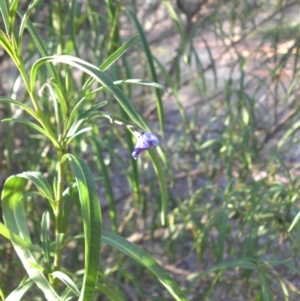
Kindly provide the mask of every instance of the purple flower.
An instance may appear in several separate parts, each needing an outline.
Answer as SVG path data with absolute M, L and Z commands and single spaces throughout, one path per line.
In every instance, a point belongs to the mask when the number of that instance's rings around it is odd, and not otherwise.
M 147 132 L 142 132 L 137 141 L 136 145 L 132 154 L 133 158 L 136 159 L 141 152 L 149 149 L 158 145 L 158 139 L 154 134 Z

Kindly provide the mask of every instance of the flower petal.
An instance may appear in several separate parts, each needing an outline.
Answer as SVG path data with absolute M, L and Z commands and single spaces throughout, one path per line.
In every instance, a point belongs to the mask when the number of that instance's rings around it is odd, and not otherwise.
M 147 132 L 142 132 L 138 139 L 132 155 L 134 159 L 137 159 L 138 155 L 143 151 L 147 150 L 158 145 L 158 139 L 154 134 Z

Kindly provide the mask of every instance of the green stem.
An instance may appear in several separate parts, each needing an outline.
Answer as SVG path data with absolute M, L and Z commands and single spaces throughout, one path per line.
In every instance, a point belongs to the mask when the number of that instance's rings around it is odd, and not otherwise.
M 57 173 L 57 178 L 56 197 L 56 206 L 57 204 L 56 211 L 56 235 L 62 233 L 62 227 L 63 207 L 63 200 L 62 198 L 63 194 L 63 190 L 64 184 L 63 186 L 64 169 L 65 163 L 62 159 L 63 155 L 63 152 L 59 150 L 58 153 Z
M 63 195 L 64 181 L 64 177 L 65 163 L 63 159 L 63 152 L 59 149 L 57 153 L 58 154 L 57 173 L 56 198 L 55 222 L 55 234 L 56 238 L 64 231 L 63 226 Z M 55 250 L 54 265 L 54 269 L 55 271 L 59 271 L 61 267 L 61 265 L 62 251 L 60 247 L 56 249 Z M 57 279 L 54 279 L 53 284 L 54 289 L 57 291 L 58 289 L 58 283 Z

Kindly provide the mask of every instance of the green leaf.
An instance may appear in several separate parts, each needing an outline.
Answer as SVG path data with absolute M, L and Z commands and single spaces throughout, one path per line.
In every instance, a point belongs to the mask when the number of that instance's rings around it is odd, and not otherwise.
M 295 226 L 299 221 L 300 217 L 300 211 L 299 211 L 293 220 L 288 230 L 289 233 Z
M 50 255 L 51 251 L 50 242 L 51 233 L 50 226 L 50 215 L 48 211 L 45 211 L 42 218 L 41 230 L 42 228 L 42 233 L 41 237 L 43 250 L 44 256 L 44 262 L 45 260 L 47 274 L 50 274 L 52 270 L 51 267 Z
M 134 148 L 134 143 L 132 137 L 132 133 L 130 132 L 130 128 L 129 126 L 125 132 L 125 142 L 128 148 L 128 154 L 131 159 L 130 161 L 131 167 L 131 173 L 130 177 L 128 177 L 129 182 L 132 188 L 134 198 L 138 204 L 142 204 L 143 212 L 145 212 L 145 207 L 146 209 L 145 202 L 144 203 L 143 200 L 142 194 L 139 185 L 139 173 L 137 161 L 132 157 L 132 151 Z M 121 113 L 124 119 L 129 119 L 127 114 L 122 110 Z
M 11 40 L 14 39 L 16 39 L 17 36 L 15 19 L 16 15 L 16 10 L 20 1 L 21 0 L 12 0 L 14 1 L 10 1 L 9 16 L 10 30 L 9 35 L 11 36 Z
M 68 129 L 70 128 L 70 124 L 72 123 L 75 118 L 77 112 L 78 112 L 80 108 L 84 103 L 85 99 L 86 101 L 86 96 L 85 96 L 79 100 L 75 105 L 71 111 L 66 127 Z M 98 109 L 103 106 L 104 106 L 109 102 L 107 101 L 103 101 L 93 106 L 89 111 L 91 110 L 92 112 L 94 109 Z M 84 117 L 82 115 L 79 119 Z M 77 120 L 78 118 L 76 118 Z M 72 126 L 73 128 L 73 125 Z
M 0 30 L 0 44 L 8 54 L 14 62 L 15 63 L 16 63 L 14 50 L 13 46 L 8 38 L 3 31 Z M 1 4 L 1 0 L 0 2 Z
M 119 48 L 113 53 L 100 65 L 99 69 L 102 71 L 106 71 L 110 66 L 116 62 L 116 60 L 120 58 L 133 43 L 136 39 L 138 36 L 136 35 L 129 40 L 127 41 Z
M 159 89 L 163 91 L 168 93 L 168 90 L 163 86 L 155 82 L 143 80 L 141 79 L 129 79 L 125 80 L 120 80 L 112 82 L 117 86 L 120 85 L 139 85 L 150 86 L 154 88 Z M 89 93 L 89 95 L 100 92 L 101 91 L 107 90 L 105 86 L 104 86 L 97 88 Z
M 83 133 L 90 131 L 93 128 L 90 126 L 88 127 L 86 127 L 79 130 L 75 133 L 67 140 L 66 145 L 69 145 L 74 138 Z
M 73 280 L 66 274 L 60 271 L 55 271 L 51 274 L 56 278 L 57 278 L 62 281 L 65 285 L 71 289 L 75 295 L 79 296 L 80 294 L 80 292 L 77 287 Z
M 174 7 L 169 1 L 163 0 L 163 2 L 167 9 L 171 17 L 171 18 L 175 24 L 178 34 L 179 32 L 180 39 L 180 43 L 181 53 L 184 53 L 186 58 L 185 50 L 186 48 L 186 41 L 183 29 L 181 23 L 177 14 L 175 10 L 174 11 Z M 185 57 L 185 61 L 187 60 Z
M 26 120 L 18 119 L 6 119 L 3 121 L 12 121 L 22 123 L 27 125 L 31 127 L 40 132 L 51 140 L 55 147 L 59 148 L 59 145 L 56 139 L 52 134 L 51 132 L 47 131 L 38 125 Z M 0 102 L 8 103 L 9 104 L 13 104 L 21 108 L 31 115 L 31 116 L 41 124 L 43 124 L 43 123 L 41 119 L 32 109 L 25 105 L 17 101 L 10 98 L 4 97 L 0 97 Z
M 78 1 L 76 0 L 72 0 L 71 8 L 70 21 L 69 25 L 71 29 L 71 38 L 76 56 L 79 57 L 80 55 L 77 44 L 76 39 L 77 34 L 76 33 L 76 21 L 78 17 L 77 15 L 76 17 L 76 13 Z
M 54 195 L 50 185 L 45 177 L 41 172 L 37 171 L 30 171 L 28 172 L 24 172 L 17 175 L 18 177 L 23 178 L 24 178 L 30 181 L 35 185 L 37 189 L 43 197 L 49 200 L 52 205 L 54 202 Z
M 219 230 L 216 248 L 216 259 L 217 263 L 219 263 L 223 261 L 223 258 L 225 250 L 225 246 L 227 230 L 228 220 L 227 203 L 224 203 L 224 205 L 221 212 L 220 213 L 220 221 L 218 226 Z
M 58 250 L 62 250 L 63 248 L 64 241 L 65 239 L 66 233 L 60 233 L 56 236 L 55 245 L 55 249 Z M 62 229 L 66 230 L 67 228 L 66 226 Z M 65 215 L 65 212 L 64 213 Z
M 98 109 L 104 106 L 109 102 L 107 101 L 103 101 L 99 103 L 97 103 L 94 105 L 89 109 L 85 111 L 80 115 L 78 119 L 86 119 L 90 117 L 90 115 L 97 111 L 98 111 Z
M 199 56 L 198 50 L 196 50 L 194 46 L 191 43 L 191 54 L 194 54 L 195 64 L 196 64 L 196 68 L 198 71 L 197 77 L 199 76 L 200 81 L 200 85 L 199 87 L 201 92 L 205 94 L 207 90 L 207 84 L 205 74 L 205 70 L 204 70 L 202 62 Z
M 85 111 L 78 117 L 77 117 L 75 122 L 73 122 L 66 135 L 67 138 L 71 137 L 76 134 L 76 133 L 81 125 L 87 121 L 88 121 L 98 116 L 100 117 L 102 114 L 98 109 L 103 106 L 107 104 L 107 101 L 103 101 L 94 105 L 89 109 Z M 67 126 L 67 128 L 70 126 L 71 122 L 75 117 L 75 112 L 79 110 L 80 105 L 82 105 L 84 98 L 83 98 L 76 104 L 71 113 L 70 116 Z
M 296 123 L 289 128 L 281 139 L 278 144 L 278 148 L 279 148 L 285 143 L 287 139 L 295 133 L 300 127 L 300 121 L 297 121 Z
M 171 87 L 172 91 L 173 96 L 174 95 L 178 108 L 181 118 L 183 124 L 186 128 L 187 121 L 186 123 L 186 113 L 181 101 L 180 98 L 179 94 L 178 89 L 173 81 L 172 77 L 169 75 L 169 71 L 167 70 L 166 69 L 160 61 L 154 57 L 154 60 L 161 72 L 169 87 Z
M 2 17 L 3 22 L 5 27 L 6 33 L 8 36 L 9 34 L 10 27 L 9 22 L 9 18 L 8 5 L 8 1 L 6 0 L 1 0 L 0 3 L 0 9 Z
M 99 266 L 102 224 L 102 220 L 99 200 L 97 195 L 97 191 L 94 182 L 93 175 L 83 160 L 67 153 L 63 158 L 67 158 L 70 162 L 74 171 L 80 200 L 81 204 L 82 216 L 84 228 L 85 252 L 85 270 L 83 283 L 79 300 L 82 301 L 86 301 L 91 300 L 94 293 L 97 282 Z
M 28 228 L 25 213 L 25 209 L 22 200 L 27 180 L 16 176 L 11 176 L 6 181 L 3 188 L 1 197 L 2 203 L 3 217 L 7 228 L 18 235 L 27 242 L 31 243 L 31 241 Z M 35 282 L 45 295 L 47 300 L 61 300 L 45 277 L 39 266 L 37 261 L 32 252 L 28 249 L 26 249 L 14 242 L 12 243 L 18 256 L 31 280 Z
M 137 36 L 135 36 L 126 42 L 118 49 L 113 53 L 100 65 L 99 69 L 104 72 L 105 71 L 113 64 L 114 64 L 116 60 L 120 58 L 131 45 L 136 40 Z M 89 78 L 83 86 L 82 89 L 83 91 L 87 89 L 93 82 L 94 81 L 93 78 Z
M 270 284 L 268 275 L 267 275 L 263 273 L 259 273 L 259 280 L 261 291 L 261 300 L 268 301 L 273 301 L 273 295 L 271 292 Z
M 0 96 L 0 102 L 8 103 L 9 104 L 13 104 L 21 108 L 31 115 L 34 119 L 39 120 L 39 118 L 37 114 L 29 107 L 25 105 L 22 103 L 10 98 Z
M 156 72 L 150 48 L 147 41 L 146 37 L 143 31 L 143 29 L 138 20 L 135 13 L 132 11 L 128 9 L 126 9 L 126 11 L 133 22 L 139 34 L 146 56 L 150 71 L 153 83 L 154 82 L 158 82 L 158 78 Z M 156 88 L 155 92 L 156 96 L 156 104 L 158 112 L 158 116 L 161 132 L 162 130 L 162 135 L 164 135 L 164 112 L 163 108 L 162 99 L 159 91 Z
M 49 55 L 45 46 L 44 42 L 39 35 L 37 31 L 35 26 L 31 23 L 29 19 L 26 19 L 26 26 L 28 30 L 34 41 L 34 43 L 37 47 L 42 57 L 48 56 Z M 53 64 L 49 64 L 47 63 L 46 65 L 49 72 L 52 78 L 54 78 L 57 86 L 60 91 L 63 91 L 63 88 L 61 84 L 60 79 Z M 21 18 L 23 18 L 25 14 L 19 9 L 17 11 Z
M 1 197 L 4 219 L 6 225 L 9 230 L 19 235 L 23 239 L 31 244 L 30 234 L 29 233 L 28 227 L 26 222 L 25 211 L 23 204 L 20 200 L 21 200 L 25 192 L 25 186 L 27 182 L 26 180 L 21 178 L 17 176 L 10 176 L 6 181 L 3 188 Z
M 21 237 L 8 229 L 4 224 L 0 222 L 0 234 L 4 236 L 5 238 L 9 239 L 12 243 L 16 244 L 25 249 L 26 249 L 30 250 L 34 252 L 41 253 L 43 252 L 43 249 L 35 245 L 34 245 L 30 242 L 21 238 Z
M 20 41 L 22 41 L 23 34 L 25 27 L 27 23 L 27 21 L 31 13 L 34 8 L 38 3 L 41 0 L 35 0 L 31 2 L 27 9 L 26 13 L 23 15 L 22 20 L 20 25 L 19 34 Z
M 61 118 L 64 122 L 64 120 L 68 120 L 68 114 L 69 106 L 66 100 L 65 94 L 66 94 L 64 90 L 62 89 L 61 88 L 59 84 L 53 79 L 51 83 L 51 87 L 52 85 L 54 89 L 57 96 L 60 107 L 60 110 L 59 110 L 62 116 Z M 53 101 L 55 101 L 57 99 L 54 97 Z
M 165 270 L 161 268 L 159 264 L 148 254 L 136 245 L 131 243 L 118 235 L 110 233 L 103 232 L 102 237 L 103 242 L 118 250 L 124 254 L 130 257 L 137 262 L 147 268 L 150 272 L 154 274 L 158 280 L 162 283 L 175 299 L 179 301 L 187 301 L 187 298 L 180 289 L 176 283 L 169 275 Z
M 215 89 L 218 85 L 218 79 L 216 67 L 215 62 L 215 60 L 212 54 L 211 49 L 208 43 L 204 37 L 202 35 L 201 38 L 204 43 L 208 53 L 210 61 L 210 64 L 213 71 L 214 79 Z
M 7 118 L 5 119 L 3 119 L 2 122 L 9 122 L 20 123 L 28 126 L 34 129 L 39 132 L 43 135 L 47 137 L 51 140 L 52 137 L 49 135 L 48 134 L 43 128 L 38 125 L 34 123 L 23 119 Z
M 125 119 L 119 116 L 114 115 L 110 115 L 112 114 L 106 112 L 102 112 L 101 117 L 104 118 L 108 119 L 111 122 L 109 123 L 114 123 L 120 125 L 124 125 L 128 128 L 133 128 L 134 126 L 133 124 L 129 122 Z
M 248 126 L 250 118 L 249 117 L 249 113 L 246 107 L 243 107 L 242 110 L 242 118 L 245 126 Z
M 57 137 L 61 137 L 62 135 L 62 126 L 63 120 L 67 120 L 66 112 L 67 110 L 63 104 L 59 108 L 59 103 L 64 104 L 65 102 L 62 91 L 59 91 L 58 87 L 53 83 L 52 85 L 45 83 L 41 88 L 39 91 L 40 96 L 46 87 L 48 89 L 51 96 L 53 102 L 54 114 L 56 122 L 56 126 Z M 56 93 L 56 95 L 54 91 L 58 92 Z
M 96 289 L 97 288 L 100 291 L 105 294 L 105 296 L 109 298 L 112 301 L 124 301 L 124 298 L 116 291 L 104 285 L 97 285 Z
M 18 301 L 22 300 L 24 294 L 33 286 L 34 282 L 26 276 L 16 289 L 11 292 L 5 299 L 5 301 Z
M 160 190 L 161 198 L 161 221 L 162 225 L 166 225 L 166 216 L 168 200 L 168 196 L 166 182 L 166 177 L 163 168 L 163 166 L 159 160 L 158 156 L 155 150 L 149 150 L 148 153 L 152 161 L 154 169 L 158 177 L 159 181 Z
M 246 258 L 241 258 L 234 260 L 225 262 L 221 262 L 221 263 L 213 265 L 212 267 L 207 269 L 203 272 L 199 273 L 192 273 L 188 276 L 188 280 L 192 280 L 193 282 L 194 283 L 199 282 L 200 279 L 212 273 L 222 271 L 231 268 L 241 268 L 251 270 L 255 270 L 256 268 L 257 261 L 253 258 L 245 257 Z
M 221 139 L 217 138 L 219 139 L 211 139 L 207 141 L 206 141 L 202 144 L 200 145 L 199 150 L 202 150 L 207 148 L 215 144 L 220 143 L 221 143 Z
M 143 119 L 137 112 L 125 95 L 118 87 L 116 87 L 107 75 L 94 66 L 80 59 L 71 56 L 65 55 L 59 56 L 53 56 L 42 58 L 36 61 L 33 65 L 31 69 L 30 76 L 30 87 L 31 91 L 33 91 L 38 70 L 40 66 L 47 62 L 53 61 L 54 62 L 64 63 L 77 68 L 88 74 L 108 89 L 114 96 L 121 106 L 126 112 L 133 121 L 141 128 L 150 130 L 148 126 Z
M 108 202 L 109 206 L 109 215 L 111 219 L 112 223 L 112 230 L 117 233 L 117 215 L 118 213 L 116 209 L 115 199 L 113 190 L 112 186 L 112 182 L 109 176 L 109 172 L 104 160 L 102 153 L 102 147 L 97 136 L 96 138 L 94 134 L 91 139 L 91 142 L 94 153 L 97 159 L 97 165 L 100 166 L 101 171 L 101 175 L 103 175 L 106 194 L 106 198 Z

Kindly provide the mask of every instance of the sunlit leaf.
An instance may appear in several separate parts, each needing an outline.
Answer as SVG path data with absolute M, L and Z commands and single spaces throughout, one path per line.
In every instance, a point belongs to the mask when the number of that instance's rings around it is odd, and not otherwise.
M 112 82 L 107 75 L 94 66 L 80 59 L 70 56 L 64 55 L 59 56 L 53 56 L 47 57 L 40 59 L 34 63 L 31 69 L 30 76 L 30 86 L 32 91 L 34 90 L 35 82 L 38 70 L 44 63 L 49 62 L 57 62 L 69 65 L 77 68 L 88 74 L 97 81 L 103 85 L 112 93 L 119 103 L 121 107 L 125 110 L 130 117 L 140 128 L 149 129 L 148 125 L 146 123 L 138 113 L 122 91 L 117 87 Z
M 0 9 L 2 17 L 3 22 L 5 27 L 6 33 L 8 36 L 9 34 L 10 27 L 9 20 L 9 15 L 8 6 L 8 1 L 4 0 L 3 0 L 1 1 L 0 2 Z
M 27 180 L 16 176 L 12 176 L 6 180 L 3 188 L 1 197 L 2 203 L 3 217 L 7 228 L 12 232 L 18 234 L 21 238 L 30 243 L 31 241 L 27 224 L 24 205 L 22 200 Z M 12 243 L 16 252 L 31 280 L 34 281 L 44 294 L 47 300 L 61 300 L 42 272 L 35 257 L 31 251 L 22 247 L 15 242 Z
M 18 286 L 18 287 L 9 294 L 5 299 L 5 301 L 16 301 L 25 300 L 23 299 L 22 299 L 24 294 L 34 285 L 34 283 L 30 278 L 29 280 L 27 276 Z
M 77 287 L 73 280 L 66 274 L 60 271 L 54 271 L 52 274 L 52 276 L 59 279 L 68 287 L 73 291 L 75 295 L 79 296 L 80 294 L 80 292 Z
M 64 157 L 69 160 L 73 168 L 81 205 L 81 211 L 84 228 L 85 256 L 84 278 L 79 300 L 82 301 L 90 300 L 94 293 L 98 277 L 100 254 L 101 235 L 102 227 L 102 220 L 99 200 L 97 195 L 97 191 L 94 183 L 93 176 L 88 167 L 83 160 L 67 153 Z
M 169 275 L 165 270 L 161 268 L 159 264 L 148 254 L 136 245 L 131 243 L 118 235 L 110 233 L 103 232 L 102 238 L 103 242 L 118 250 L 122 253 L 128 256 L 137 262 L 142 265 L 153 274 L 155 275 L 158 280 L 162 283 L 174 298 L 178 301 L 187 301 L 188 299 L 184 295 L 173 279 Z

